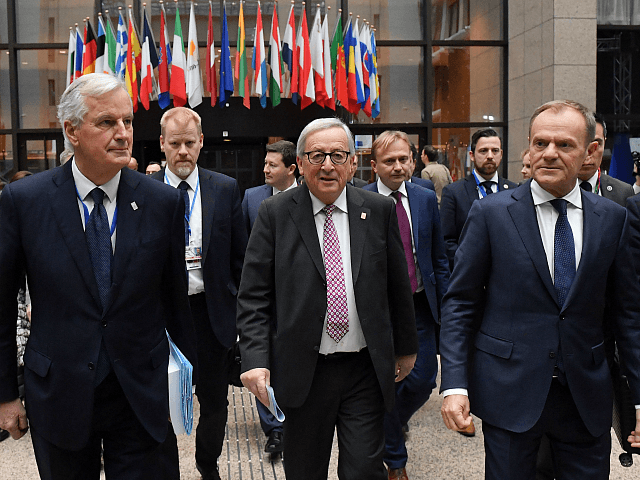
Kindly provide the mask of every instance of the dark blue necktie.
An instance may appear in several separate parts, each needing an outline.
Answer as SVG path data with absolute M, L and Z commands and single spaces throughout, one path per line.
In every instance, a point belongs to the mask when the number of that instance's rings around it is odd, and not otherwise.
M 111 268 L 112 252 L 110 228 L 106 211 L 103 202 L 104 192 L 99 188 L 95 188 L 90 194 L 94 202 L 94 207 L 86 223 L 85 230 L 92 265 L 97 284 L 103 312 L 107 305 L 111 284 Z M 95 385 L 99 385 L 104 380 L 111 370 L 110 361 L 103 341 L 102 340 L 96 370 Z
M 485 182 L 481 182 L 481 184 L 484 188 L 487 195 L 491 194 L 493 193 L 492 186 L 495 182 L 491 181 L 483 181 Z
M 575 246 L 572 231 L 567 216 L 567 201 L 562 199 L 555 199 L 550 202 L 557 211 L 559 215 L 557 219 L 555 227 L 554 246 L 554 286 L 557 294 L 559 305 L 563 306 L 567 297 L 576 273 L 575 252 Z
M 576 273 L 575 252 L 575 246 L 572 232 L 567 215 L 567 201 L 563 199 L 555 199 L 550 202 L 557 211 L 559 215 L 556 222 L 554 240 L 554 285 L 561 310 L 564 305 Z M 563 385 L 566 384 L 561 344 L 561 341 L 558 346 L 557 365 L 559 371 L 558 378 Z
M 185 215 L 184 219 L 185 233 L 185 246 L 189 244 L 189 220 L 188 222 L 189 216 L 189 204 L 190 204 L 188 191 L 189 185 L 186 181 L 181 181 L 178 187 L 181 191 L 184 200 L 185 206 Z

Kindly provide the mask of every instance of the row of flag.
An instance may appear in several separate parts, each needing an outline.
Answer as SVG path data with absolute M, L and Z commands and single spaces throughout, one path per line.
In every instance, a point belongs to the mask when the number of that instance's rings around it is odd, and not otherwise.
M 125 20 L 119 8 L 117 30 L 113 28 L 110 18 L 99 14 L 97 34 L 87 17 L 83 32 L 76 26 L 70 28 L 67 71 L 67 85 L 80 76 L 96 72 L 113 74 L 123 79 L 137 112 L 138 100 L 148 110 L 150 101 L 156 99 L 163 110 L 170 105 L 172 95 L 174 106 L 183 106 L 187 103 L 193 108 L 202 103 L 205 90 L 210 94 L 211 106 L 225 106 L 227 99 L 235 94 L 243 98 L 243 106 L 250 108 L 250 96 L 259 96 L 262 109 L 267 107 L 267 94 L 273 107 L 279 105 L 282 98 L 290 98 L 303 109 L 313 103 L 334 110 L 339 104 L 354 115 L 363 110 L 369 117 L 376 118 L 380 112 L 380 88 L 377 69 L 377 54 L 375 32 L 365 23 L 350 17 L 344 29 L 340 11 L 330 38 L 328 12 L 322 20 L 319 7 L 309 29 L 304 7 L 296 31 L 295 5 L 291 5 L 284 37 L 280 36 L 276 2 L 274 6 L 267 54 L 260 6 L 258 2 L 252 62 L 248 66 L 243 6 L 240 2 L 235 66 L 232 66 L 227 25 L 226 4 L 223 4 L 222 31 L 219 61 L 213 36 L 212 6 L 209 0 L 209 9 L 204 87 L 200 65 L 194 7 L 191 3 L 186 51 L 179 11 L 176 5 L 173 41 L 170 45 L 164 4 L 160 2 L 161 15 L 159 50 L 156 45 L 145 6 L 140 36 L 130 5 Z M 234 76 L 238 83 L 238 92 L 234 91 Z

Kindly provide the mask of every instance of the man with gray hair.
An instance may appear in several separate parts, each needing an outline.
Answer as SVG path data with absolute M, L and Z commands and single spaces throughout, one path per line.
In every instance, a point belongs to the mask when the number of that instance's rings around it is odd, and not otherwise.
M 169 343 L 166 332 L 197 369 L 184 265 L 184 202 L 177 191 L 125 168 L 129 162 L 133 138 L 131 102 L 123 83 L 111 75 L 93 74 L 76 79 L 63 93 L 58 110 L 67 148 L 75 153 L 65 165 L 8 185 L 0 200 L 0 426 L 18 440 L 27 430 L 27 415 L 40 476 L 46 479 L 99 479 L 102 449 L 106 479 L 160 479 L 159 445 L 167 436 Z M 32 303 L 32 330 L 24 355 L 26 412 L 19 398 L 16 371 L 16 301 L 20 278 L 26 271 Z
M 285 474 L 292 480 L 327 479 L 334 430 L 337 426 L 339 447 L 338 476 L 343 479 L 387 480 L 382 457 L 384 446 L 383 423 L 385 408 L 390 409 L 394 401 L 394 379 L 399 382 L 411 371 L 417 353 L 417 336 L 407 267 L 393 200 L 346 184 L 355 150 L 351 132 L 339 119 L 329 118 L 312 121 L 302 132 L 297 144 L 297 164 L 305 179 L 304 185 L 264 200 L 253 227 L 246 253 L 238 299 L 238 321 L 244 385 L 265 405 L 269 404 L 268 387 L 272 386 L 277 400 L 285 413 L 284 432 Z

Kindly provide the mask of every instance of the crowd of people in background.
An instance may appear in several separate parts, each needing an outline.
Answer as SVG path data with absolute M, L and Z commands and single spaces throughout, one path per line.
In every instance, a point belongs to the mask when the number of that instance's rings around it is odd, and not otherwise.
M 179 479 L 178 443 L 168 414 L 167 383 L 170 341 L 193 365 L 193 381 L 200 408 L 194 461 L 203 480 L 219 480 L 218 461 L 225 436 L 229 387 L 239 351 L 242 384 L 255 395 L 267 453 L 284 456 L 284 470 L 290 480 L 327 479 L 335 431 L 338 442 L 338 476 L 343 479 L 404 480 L 421 467 L 410 459 L 405 439 L 410 419 L 430 398 L 441 363 L 442 417 L 447 427 L 465 436 L 477 435 L 471 412 L 483 420 L 486 479 L 608 478 L 611 443 L 611 352 L 618 352 L 637 411 L 636 430 L 625 432 L 632 447 L 640 446 L 640 201 L 633 187 L 608 176 L 601 167 L 607 132 L 604 120 L 577 102 L 556 100 L 540 106 L 529 120 L 529 147 L 522 152 L 522 184 L 501 177 L 502 139 L 491 127 L 475 131 L 469 144 L 470 174 L 456 182 L 431 145 L 418 151 L 405 132 L 390 130 L 378 135 L 371 148 L 372 181 L 358 179 L 354 139 L 349 127 L 336 117 L 311 121 L 294 144 L 283 139 L 267 146 L 263 172 L 266 183 L 241 193 L 236 179 L 197 166 L 204 139 L 200 115 L 184 106 L 167 110 L 158 126 L 160 147 L 167 160 L 148 161 L 144 174 L 132 154 L 132 104 L 124 85 L 112 76 L 92 73 L 73 81 L 61 98 L 58 112 L 65 139 L 63 166 L 41 173 L 18 172 L 0 196 L 0 428 L 0 439 L 21 437 L 30 429 L 38 469 L 43 479 L 97 478 L 102 467 L 107 478 Z M 283 422 L 273 414 L 274 397 L 285 415 Z

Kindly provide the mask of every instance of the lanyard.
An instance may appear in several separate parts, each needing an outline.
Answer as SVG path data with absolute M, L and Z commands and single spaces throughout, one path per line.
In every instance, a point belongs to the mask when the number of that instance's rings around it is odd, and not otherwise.
M 199 188 L 200 179 L 199 181 L 199 174 L 197 178 L 197 183 L 192 202 L 189 211 L 188 216 L 185 211 L 185 219 L 187 223 L 189 236 L 191 235 L 190 218 L 192 214 L 195 204 Z M 171 185 L 165 171 L 165 183 L 170 186 L 172 186 Z
M 598 176 L 594 190 L 595 195 L 596 194 L 599 194 L 601 186 L 601 171 L 602 170 L 598 169 Z
M 110 228 L 110 234 L 112 237 L 116 227 L 118 210 L 118 205 L 116 204 Z M 80 196 L 76 186 L 76 191 L 78 199 L 80 200 L 84 211 L 85 227 L 90 215 L 87 207 Z M 94 208 L 98 207 L 94 204 Z
M 472 172 L 476 182 L 478 191 L 479 191 L 481 195 L 481 199 L 487 196 L 486 188 L 482 185 L 480 185 L 480 181 L 474 169 Z M 497 188 L 499 192 L 499 184 L 497 184 Z

